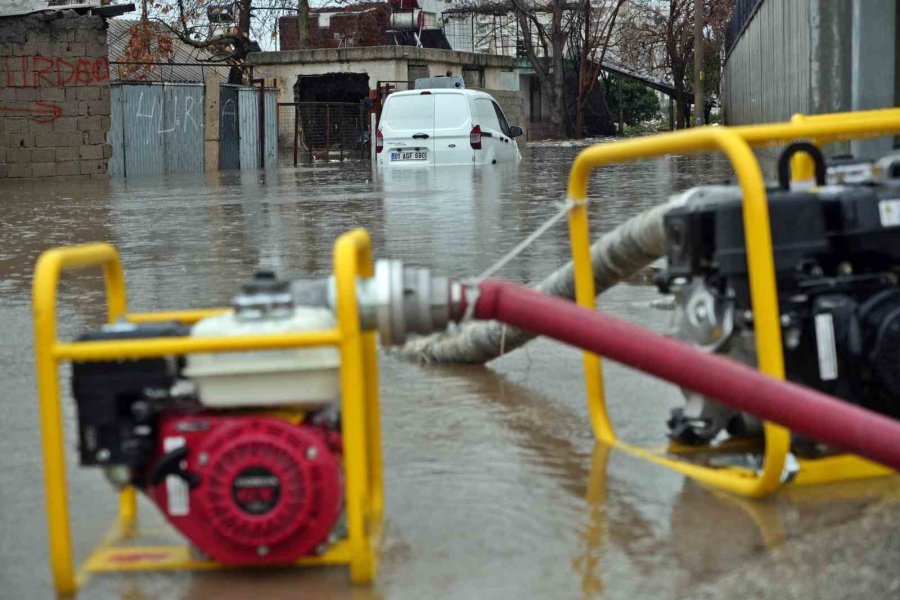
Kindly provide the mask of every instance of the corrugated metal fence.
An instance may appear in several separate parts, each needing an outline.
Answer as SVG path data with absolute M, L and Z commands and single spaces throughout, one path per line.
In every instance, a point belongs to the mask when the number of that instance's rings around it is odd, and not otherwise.
M 797 112 L 812 114 L 850 110 L 850 95 L 852 7 L 850 0 L 763 0 L 759 2 L 740 0 L 729 35 L 730 51 L 727 57 L 722 76 L 722 100 L 726 121 L 731 124 L 759 123 L 785 120 Z
M 238 92 L 238 105 L 240 148 L 240 163 L 243 168 L 260 168 L 260 142 L 264 140 L 265 150 L 265 164 L 267 168 L 277 164 L 277 90 L 266 90 L 264 110 L 265 120 L 265 127 L 264 136 L 260 136 L 260 106 L 258 90 L 253 88 L 240 88 Z
M 204 89 L 202 84 L 157 83 L 136 85 L 112 85 L 111 90 L 112 114 L 110 142 L 113 146 L 113 159 L 110 163 L 111 174 L 115 177 L 131 177 L 164 173 L 203 171 L 203 107 Z
M 111 89 L 112 110 L 109 142 L 114 148 L 109 165 L 110 173 L 115 178 L 123 178 L 184 172 L 203 172 L 204 165 L 204 85 L 197 83 L 143 83 L 139 84 L 112 84 Z M 235 112 L 227 115 L 227 98 L 235 99 L 223 89 L 221 106 L 220 121 L 227 126 L 227 117 L 232 116 L 232 123 L 237 122 L 237 144 L 232 140 L 221 145 L 219 163 L 222 168 L 259 169 L 259 93 L 257 89 L 240 87 L 237 94 L 237 103 L 230 106 Z M 277 166 L 277 118 L 276 91 L 266 92 L 266 167 Z

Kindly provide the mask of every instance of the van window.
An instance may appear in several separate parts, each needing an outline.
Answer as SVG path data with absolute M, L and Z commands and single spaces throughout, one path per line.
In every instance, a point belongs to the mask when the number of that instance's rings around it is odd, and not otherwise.
M 440 129 L 457 129 L 465 127 L 470 119 L 469 106 L 466 97 L 461 94 L 441 94 L 439 93 L 434 95 L 434 102 L 435 128 Z
M 495 103 L 496 102 L 492 103 L 499 121 L 501 130 L 506 136 L 511 136 L 511 132 L 507 121 L 500 107 Z
M 398 130 L 416 129 L 424 131 L 431 130 L 434 125 L 434 95 L 422 95 L 389 96 L 382 118 L 383 125 L 391 129 Z
M 486 98 L 479 98 L 475 100 L 476 113 L 482 128 L 492 129 L 496 131 L 501 131 L 501 127 L 495 110 L 492 101 Z

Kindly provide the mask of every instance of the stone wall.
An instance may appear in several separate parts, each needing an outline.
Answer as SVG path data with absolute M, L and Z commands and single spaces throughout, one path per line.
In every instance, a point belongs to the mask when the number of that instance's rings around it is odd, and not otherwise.
M 27 16 L 0 18 L 0 181 L 31 179 L 107 179 L 111 147 L 106 143 L 110 122 L 109 68 L 105 20 L 98 16 L 81 16 L 72 10 L 35 13 Z

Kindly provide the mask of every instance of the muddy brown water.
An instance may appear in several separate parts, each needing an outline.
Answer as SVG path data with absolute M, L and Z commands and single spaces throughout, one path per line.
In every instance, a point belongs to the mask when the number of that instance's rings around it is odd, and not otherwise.
M 381 374 L 386 500 L 385 530 L 378 581 L 371 587 L 351 587 L 345 568 L 93 576 L 78 597 L 104 599 L 235 598 L 680 598 L 799 536 L 848 520 L 865 507 L 898 496 L 897 480 L 889 479 L 783 493 L 766 502 L 747 502 L 706 490 L 674 473 L 595 446 L 586 416 L 578 351 L 550 341 L 539 340 L 486 366 L 422 366 L 403 363 L 382 351 Z M 47 550 L 41 454 L 33 370 L 30 289 L 33 266 L 41 251 L 54 246 L 107 240 L 119 247 L 125 266 L 131 310 L 153 310 L 223 305 L 253 271 L 267 267 L 289 277 L 324 276 L 330 272 L 332 243 L 340 233 L 359 226 L 369 229 L 377 257 L 396 258 L 458 277 L 479 273 L 552 214 L 564 196 L 566 174 L 577 147 L 551 144 L 531 146 L 521 165 L 501 168 L 406 172 L 374 180 L 366 164 L 350 163 L 273 171 L 168 177 L 106 184 L 0 188 L 0 374 L 0 599 L 52 598 Z M 730 175 L 722 157 L 667 158 L 605 168 L 593 177 L 592 226 L 597 233 L 693 184 L 719 182 Z M 642 443 L 662 443 L 667 409 L 679 402 L 678 390 L 613 364 L 606 367 L 609 404 L 622 437 Z M 76 467 L 72 400 L 65 398 L 71 510 L 76 553 L 82 559 L 108 526 L 116 501 L 100 472 Z M 98 273 L 82 272 L 64 279 L 60 299 L 61 336 L 71 337 L 102 322 L 102 281 Z M 522 282 L 538 280 L 568 259 L 567 233 L 560 224 L 505 268 L 499 276 Z M 661 331 L 666 329 L 672 314 L 649 307 L 658 296 L 653 287 L 623 284 L 602 298 L 603 308 Z M 142 524 L 162 538 L 172 537 L 149 503 L 141 502 Z

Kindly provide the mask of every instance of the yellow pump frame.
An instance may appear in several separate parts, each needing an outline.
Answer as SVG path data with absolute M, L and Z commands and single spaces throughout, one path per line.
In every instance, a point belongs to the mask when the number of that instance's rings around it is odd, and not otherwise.
M 176 321 L 191 323 L 224 309 L 128 314 L 124 272 L 119 255 L 111 245 L 101 243 L 48 250 L 37 261 L 33 287 L 33 302 L 38 393 L 43 449 L 51 568 L 57 593 L 74 593 L 91 573 L 106 572 L 211 569 L 228 568 L 214 561 L 193 558 L 187 546 L 121 546 L 116 543 L 137 536 L 137 509 L 135 489 L 127 488 L 120 493 L 118 521 L 82 566 L 74 567 L 70 527 L 58 366 L 63 361 L 95 361 L 158 357 L 165 355 L 324 346 L 339 347 L 341 363 L 340 367 L 347 537 L 336 542 L 322 555 L 298 559 L 297 565 L 349 565 L 353 583 L 371 582 L 375 575 L 384 504 L 380 425 L 379 393 L 375 333 L 361 331 L 356 291 L 357 280 L 374 276 L 370 239 L 367 231 L 360 229 L 343 234 L 335 243 L 333 260 L 337 291 L 337 327 L 330 330 L 285 334 L 206 338 L 164 338 L 116 341 L 61 342 L 57 336 L 56 307 L 58 282 L 63 271 L 101 266 L 105 281 L 108 322 L 125 319 L 135 322 Z
M 673 154 L 690 154 L 718 150 L 728 156 L 743 194 L 743 214 L 759 368 L 763 373 L 784 380 L 784 363 L 766 190 L 759 164 L 751 148 L 805 139 L 818 144 L 890 134 L 900 132 L 900 108 L 859 112 L 809 116 L 796 114 L 789 123 L 734 127 L 704 127 L 589 147 L 578 155 L 570 171 L 568 197 L 575 203 L 568 216 L 569 231 L 575 279 L 576 303 L 593 311 L 596 307 L 596 295 L 590 255 L 590 239 L 587 204 L 589 179 L 593 169 L 609 164 Z M 762 467 L 759 472 L 737 467 L 714 468 L 679 460 L 650 449 L 629 444 L 618 439 L 608 413 L 604 392 L 601 357 L 584 351 L 583 364 L 588 408 L 594 433 L 600 442 L 672 469 L 711 487 L 748 497 L 765 497 L 779 489 L 790 445 L 790 431 L 771 423 L 764 423 L 765 446 Z M 804 485 L 887 475 L 893 470 L 853 455 L 839 455 L 815 460 L 801 460 L 793 484 Z M 812 160 L 807 156 L 798 154 L 792 161 L 793 178 L 808 179 L 812 173 Z

